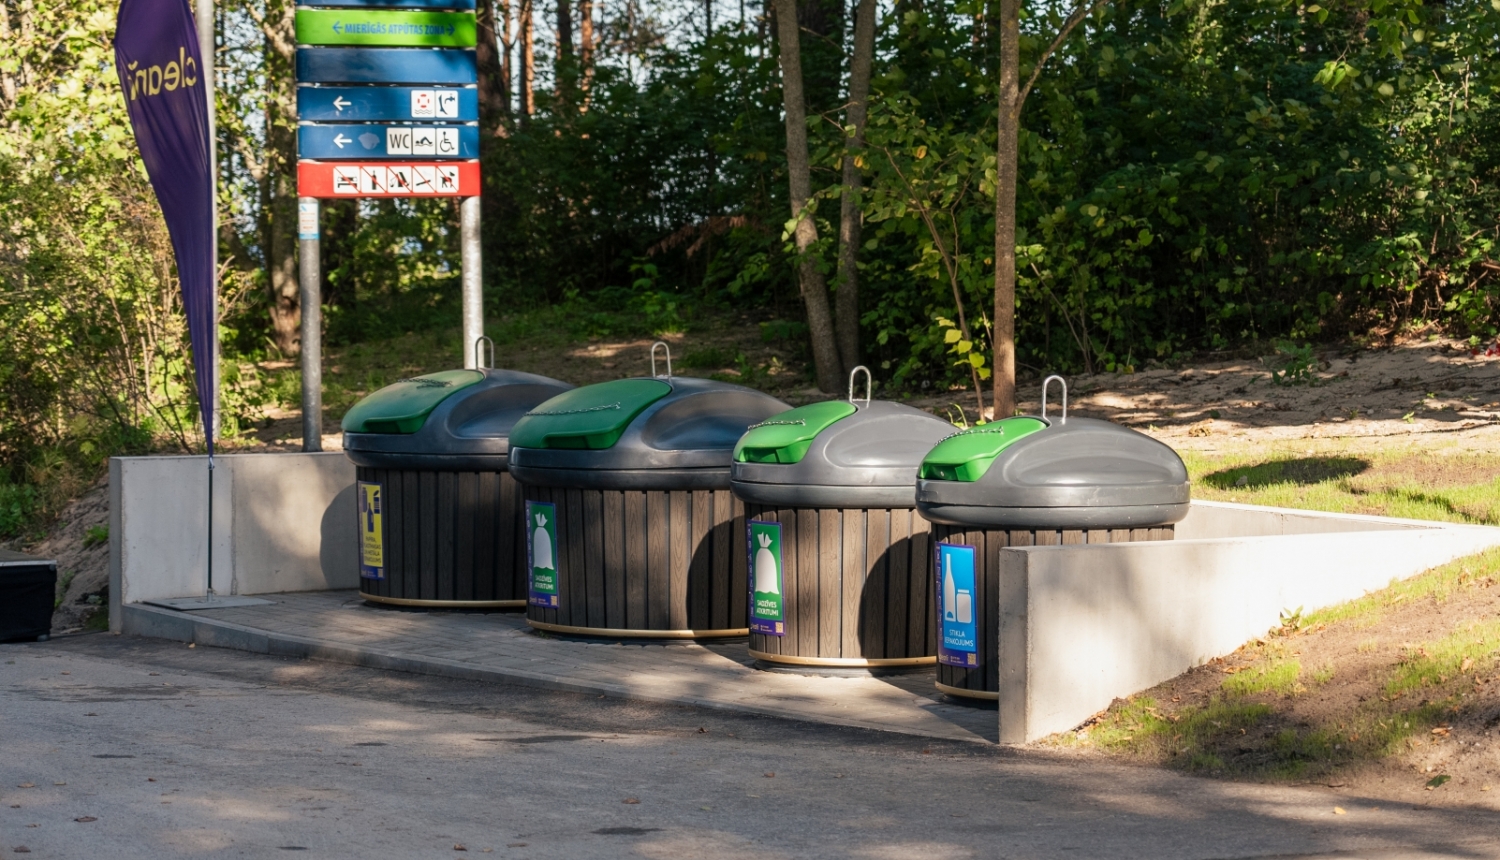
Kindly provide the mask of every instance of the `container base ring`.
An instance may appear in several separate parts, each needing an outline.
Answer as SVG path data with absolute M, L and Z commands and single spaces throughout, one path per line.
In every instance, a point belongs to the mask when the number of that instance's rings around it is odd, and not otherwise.
M 748 636 L 748 628 L 709 630 L 662 630 L 583 627 L 557 624 L 527 618 L 527 624 L 535 629 L 571 635 L 618 639 L 629 638 L 644 639 L 680 639 L 685 640 L 731 638 Z
M 934 682 L 937 689 L 945 694 L 957 697 L 998 702 L 999 696 L 998 692 L 982 691 L 971 690 L 949 686 L 939 682 Z
M 397 606 L 448 609 L 525 609 L 526 599 L 484 601 L 440 600 L 401 598 L 376 595 L 360 592 L 360 598 L 371 602 Z
M 899 658 L 839 658 L 811 657 L 771 654 L 751 648 L 748 652 L 750 656 L 760 661 L 771 664 L 779 664 L 777 668 L 878 670 L 918 669 L 936 664 L 936 656 L 930 656 Z

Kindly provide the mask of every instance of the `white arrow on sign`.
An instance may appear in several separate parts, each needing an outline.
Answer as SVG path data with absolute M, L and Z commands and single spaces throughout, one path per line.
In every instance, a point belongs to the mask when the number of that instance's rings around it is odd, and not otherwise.
M 354 142 L 352 140 L 343 136 L 342 133 L 336 135 L 333 141 L 340 150 L 348 143 Z
M 350 106 L 352 103 L 345 100 L 341 96 L 337 96 L 332 103 L 336 110 L 336 111 L 341 113 L 344 108 Z

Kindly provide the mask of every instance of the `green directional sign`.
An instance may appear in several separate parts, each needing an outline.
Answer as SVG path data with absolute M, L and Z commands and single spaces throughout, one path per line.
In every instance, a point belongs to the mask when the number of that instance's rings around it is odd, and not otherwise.
M 339 10 L 315 9 L 297 9 L 295 22 L 297 43 L 304 45 L 324 46 L 339 45 L 424 47 L 474 47 L 477 43 L 476 18 L 474 12 L 451 12 L 343 9 Z

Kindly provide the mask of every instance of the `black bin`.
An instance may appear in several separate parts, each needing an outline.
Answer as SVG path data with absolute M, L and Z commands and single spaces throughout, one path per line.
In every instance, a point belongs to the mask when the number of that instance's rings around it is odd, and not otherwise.
M 56 598 L 57 562 L 0 549 L 0 642 L 27 640 L 46 640 L 50 635 L 50 626 Z
M 516 421 L 532 407 L 573 387 L 557 380 L 518 371 L 482 368 L 439 372 L 397 382 L 373 393 L 355 405 L 343 419 L 345 454 L 357 465 L 356 501 L 360 525 L 361 593 L 366 600 L 393 605 L 457 608 L 522 608 L 526 596 L 525 538 L 519 534 L 522 501 L 518 485 L 508 472 L 509 434 Z
M 900 403 L 853 399 L 854 375 L 866 370 L 858 367 L 851 377 L 850 399 L 804 405 L 753 426 L 736 445 L 730 488 L 745 503 L 748 529 L 750 654 L 769 668 L 818 667 L 883 670 L 930 665 L 936 657 L 928 562 L 931 526 L 915 512 L 915 477 L 923 456 L 954 429 L 948 422 Z
M 1066 416 L 1066 388 L 1060 418 L 1047 420 L 1044 384 L 1042 417 L 1013 417 L 957 433 L 940 443 L 924 459 L 915 491 L 919 513 L 933 523 L 934 550 L 928 562 L 936 593 L 935 607 L 938 626 L 938 689 L 955 697 L 998 699 L 998 583 L 1000 550 L 1009 547 L 1107 543 L 1172 539 L 1173 525 L 1187 515 L 1190 503 L 1188 474 L 1179 456 L 1168 446 L 1138 432 L 1104 421 Z
M 542 404 L 517 423 L 513 431 L 511 470 L 523 487 L 532 570 L 527 620 L 535 628 L 569 634 L 618 638 L 712 638 L 746 635 L 746 558 L 744 552 L 744 506 L 729 493 L 730 458 L 735 444 L 747 427 L 789 408 L 784 402 L 752 389 L 717 381 L 673 376 L 668 376 L 617 380 L 576 389 Z

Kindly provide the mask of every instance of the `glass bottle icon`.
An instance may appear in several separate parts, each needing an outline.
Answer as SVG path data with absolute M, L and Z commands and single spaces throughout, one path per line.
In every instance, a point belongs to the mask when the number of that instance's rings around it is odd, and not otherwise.
M 952 571 L 952 556 L 946 553 L 943 555 L 945 571 L 943 586 L 943 605 L 945 621 L 956 621 L 956 587 Z

